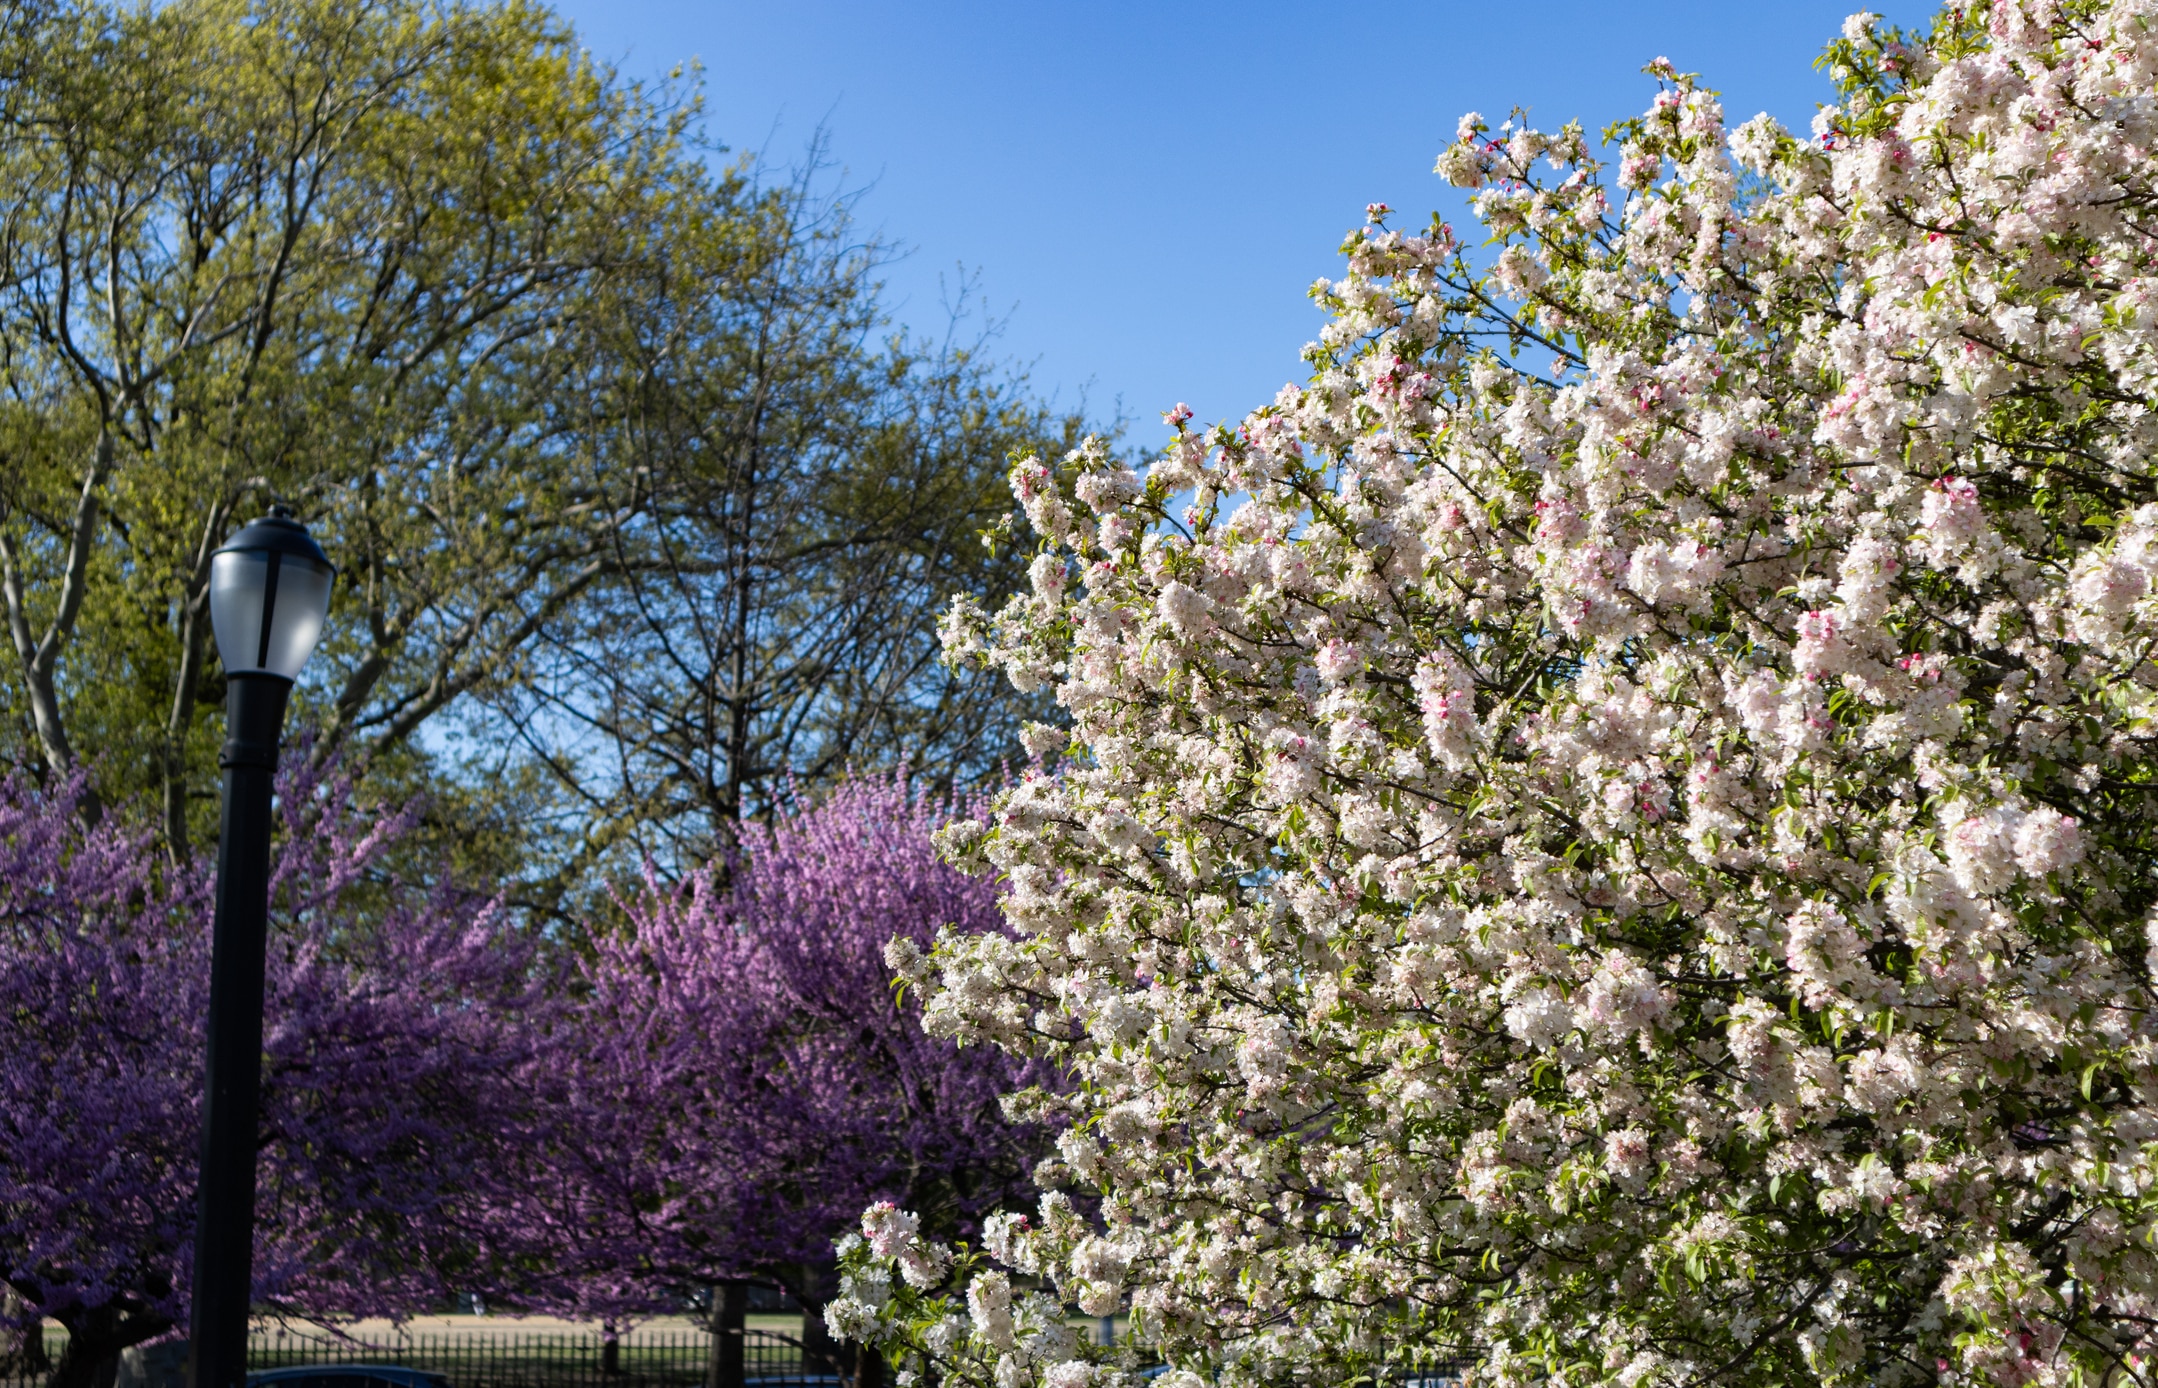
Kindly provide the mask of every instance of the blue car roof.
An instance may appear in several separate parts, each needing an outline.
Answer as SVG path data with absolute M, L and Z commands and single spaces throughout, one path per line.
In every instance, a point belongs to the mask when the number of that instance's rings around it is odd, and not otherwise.
M 326 1363 L 320 1364 L 286 1366 L 274 1369 L 251 1372 L 246 1379 L 250 1385 L 274 1383 L 281 1380 L 317 1377 L 328 1375 L 347 1375 L 373 1377 L 418 1388 L 447 1382 L 440 1373 L 394 1364 Z

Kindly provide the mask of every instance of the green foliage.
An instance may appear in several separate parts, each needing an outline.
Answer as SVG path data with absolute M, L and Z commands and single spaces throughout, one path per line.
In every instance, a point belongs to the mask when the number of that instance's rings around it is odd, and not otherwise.
M 297 696 L 295 717 L 320 729 L 311 756 L 343 755 L 384 793 L 430 792 L 438 834 L 421 842 L 488 872 L 581 872 L 657 816 L 721 817 L 766 801 L 775 779 L 915 756 L 942 778 L 973 777 L 1007 751 L 1011 709 L 938 700 L 909 653 L 858 687 L 848 632 L 927 651 L 932 612 L 953 589 L 1011 582 L 971 539 L 999 510 L 1003 452 L 1075 432 L 976 356 L 887 341 L 874 264 L 847 235 L 844 204 L 807 198 L 803 179 L 770 187 L 697 136 L 690 88 L 645 89 L 590 61 L 559 18 L 523 0 L 481 6 L 413 0 L 187 0 L 149 8 L 74 4 L 14 8 L 0 45 L 0 564 L 12 660 L 0 662 L 0 752 L 53 773 L 87 762 L 102 800 L 157 797 L 175 856 L 213 831 L 222 685 L 205 604 L 209 555 L 228 532 L 276 499 L 295 507 L 342 568 L 329 633 Z M 592 686 L 563 696 L 559 680 L 597 649 L 644 687 L 717 690 L 751 735 L 706 736 L 682 702 L 638 718 L 596 717 Z M 773 689 L 774 644 L 867 583 L 904 596 L 777 663 L 818 677 Z M 695 772 L 592 778 L 587 764 L 629 766 L 664 743 L 704 757 Z M 660 669 L 681 623 L 710 633 L 700 671 Z M 629 621 L 659 584 L 669 595 L 666 621 Z

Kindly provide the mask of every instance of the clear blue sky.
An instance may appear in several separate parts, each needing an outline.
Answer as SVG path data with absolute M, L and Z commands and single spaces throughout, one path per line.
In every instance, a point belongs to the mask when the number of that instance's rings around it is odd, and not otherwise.
M 1856 0 L 1698 0 L 1390 5 L 1247 3 L 864 3 L 860 0 L 566 0 L 558 5 L 590 50 L 631 76 L 654 77 L 693 57 L 705 65 L 708 132 L 732 147 L 793 161 L 821 123 L 851 183 L 866 186 L 862 218 L 911 251 L 886 274 L 897 316 L 922 331 L 943 327 L 939 282 L 964 264 L 1005 324 L 1001 353 L 1029 366 L 1040 389 L 1106 416 L 1121 404 L 1140 443 L 1159 439 L 1157 412 L 1187 400 L 1206 422 L 1243 413 L 1304 372 L 1296 354 L 1322 321 L 1303 293 L 1315 276 L 1340 273 L 1334 249 L 1371 200 L 1391 203 L 1407 226 L 1460 206 L 1429 169 L 1465 109 L 1498 119 L 1518 103 L 1545 129 L 1577 116 L 1593 130 L 1644 108 L 1654 87 L 1639 67 L 1662 54 L 1721 91 L 1733 124 L 1764 109 L 1802 130 L 1829 87 L 1811 63 Z M 1922 24 L 1931 6 L 1876 2 L 1895 23 Z

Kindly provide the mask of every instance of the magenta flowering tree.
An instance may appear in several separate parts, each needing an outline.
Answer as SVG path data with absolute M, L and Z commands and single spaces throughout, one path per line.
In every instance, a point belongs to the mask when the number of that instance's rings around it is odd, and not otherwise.
M 894 993 L 892 959 L 914 959 L 942 930 L 958 936 L 1002 929 L 994 885 L 939 862 L 930 838 L 955 807 L 915 793 L 904 778 L 845 783 L 820 803 L 748 832 L 730 881 L 709 870 L 670 887 L 652 879 L 624 904 L 625 928 L 596 940 L 568 1026 L 576 1059 L 561 1069 L 560 1140 L 520 1221 L 548 1228 L 587 1314 L 649 1306 L 689 1284 L 744 1278 L 780 1283 L 816 1306 L 835 1241 L 867 1202 L 900 1199 L 945 1235 L 964 1235 L 1028 1187 L 1034 1127 L 1005 1113 L 1002 1096 L 1046 1078 L 993 1047 L 964 1047 L 923 1033 L 915 999 Z
M 387 879 L 380 863 L 409 817 L 362 814 L 342 784 L 299 772 L 280 785 L 287 826 L 275 873 L 265 1041 L 256 1295 L 267 1306 L 320 1319 L 410 1313 L 472 1288 L 506 1304 L 621 1319 L 677 1304 L 684 1287 L 734 1277 L 779 1282 L 818 1304 L 836 1236 L 866 1202 L 902 1200 L 938 1235 L 966 1235 L 1026 1185 L 1031 1128 L 1004 1114 L 1000 1096 L 1046 1078 L 1000 1051 L 929 1038 L 891 975 L 937 935 L 1000 929 L 994 887 L 938 863 L 930 839 L 948 807 L 913 795 L 904 781 L 848 784 L 827 801 L 750 835 L 732 875 L 700 874 L 674 889 L 650 880 L 576 970 L 555 971 L 480 898 Z M 0 1265 L 17 1329 L 52 1316 L 71 1332 L 51 1388 L 84 1386 L 120 1350 L 184 1326 L 190 1274 L 210 916 L 207 872 L 171 865 L 115 811 L 89 829 L 78 814 L 80 782 L 45 791 L 20 778 L 0 783 Z
M 446 889 L 420 891 L 370 877 L 383 847 L 407 826 L 403 815 L 367 820 L 340 786 L 300 772 L 281 784 L 288 829 L 274 875 L 258 1218 L 257 1295 L 271 1306 L 320 1317 L 403 1312 L 473 1282 L 505 1247 L 480 1215 L 500 1200 L 478 1185 L 500 1169 L 490 1151 L 528 1127 L 515 1108 L 545 1031 L 529 953 L 491 925 L 486 905 Z M 21 1323 L 52 1316 L 71 1333 L 52 1388 L 76 1388 L 121 1349 L 184 1325 L 192 1242 L 210 914 L 206 872 L 166 866 L 149 841 L 112 816 L 86 830 L 77 814 L 81 779 L 44 792 L 19 777 L 0 784 L 0 1268 Z

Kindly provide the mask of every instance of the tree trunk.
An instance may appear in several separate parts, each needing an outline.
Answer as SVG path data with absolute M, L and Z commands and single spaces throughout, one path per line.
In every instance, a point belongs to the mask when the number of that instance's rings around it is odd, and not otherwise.
M 18 1332 L 0 1333 L 0 1378 L 38 1380 L 51 1372 L 52 1364 L 45 1345 L 43 1320 L 34 1320 Z M 11 1323 L 26 1312 L 28 1306 L 12 1288 L 0 1283 L 0 1317 Z
M 738 527 L 729 563 L 734 567 L 729 639 L 731 643 L 728 696 L 727 765 L 717 829 L 727 871 L 731 876 L 735 851 L 739 846 L 743 802 L 748 773 L 747 761 L 754 707 L 749 689 L 751 623 L 755 608 L 751 598 L 757 564 L 758 489 L 763 458 L 764 428 L 770 384 L 766 371 L 767 338 L 771 327 L 769 317 L 759 327 L 760 341 L 751 366 L 757 384 L 748 419 L 746 457 L 736 484 L 739 496 Z
M 59 1360 L 47 1381 L 46 1388 L 106 1388 L 117 1376 L 119 1347 L 83 1338 L 71 1333 Z
M 18 1357 L 22 1375 L 26 1377 L 41 1378 L 50 1374 L 54 1366 L 47 1347 L 44 1322 L 40 1320 L 23 1331 Z
M 823 1318 L 821 1306 L 805 1301 L 802 1320 L 801 1340 L 803 1355 L 803 1371 L 805 1375 L 828 1375 L 844 1377 L 841 1346 L 830 1337 Z
M 167 857 L 175 866 L 189 860 L 191 850 L 188 820 L 189 785 L 186 751 L 196 706 L 195 689 L 203 665 L 205 641 L 203 613 L 197 612 L 197 604 L 191 601 L 183 621 L 181 668 L 177 676 L 174 700 L 163 739 L 162 793 Z
M 42 636 L 34 636 L 29 624 L 29 607 L 21 561 L 4 531 L 0 529 L 0 589 L 4 594 L 9 630 L 21 667 L 36 737 L 49 770 L 58 776 L 69 773 L 76 761 L 66 734 L 54 676 L 61 655 L 71 640 L 86 591 L 90 558 L 98 534 L 102 488 L 114 462 L 111 433 L 101 429 L 71 524 L 60 589 L 51 621 Z M 102 814 L 99 800 L 93 793 L 84 797 L 80 812 L 93 825 Z
M 710 1346 L 707 1369 L 706 1388 L 745 1388 L 744 1329 L 748 1297 L 748 1286 L 738 1281 L 712 1286 L 710 1306 Z
M 202 531 L 180 613 L 181 663 L 174 682 L 173 699 L 163 737 L 163 794 L 167 857 L 175 864 L 183 863 L 189 856 L 187 744 L 197 706 L 196 693 L 207 654 L 209 639 L 208 582 L 210 560 L 231 510 L 223 504 L 214 507 Z
M 730 657 L 725 779 L 721 795 L 719 838 L 731 873 L 734 849 L 738 848 L 753 710 L 748 686 L 750 625 L 753 611 L 752 588 L 755 573 L 756 473 L 758 462 L 756 449 L 753 445 L 742 490 L 740 529 L 733 574 L 733 610 L 730 616 Z
M 65 1347 L 44 1388 L 113 1388 L 122 1350 L 159 1336 L 171 1328 L 172 1322 L 163 1316 L 147 1313 L 131 1314 L 109 1303 L 96 1309 L 73 1311 L 61 1317 L 69 1336 Z

